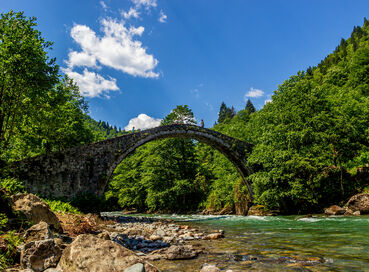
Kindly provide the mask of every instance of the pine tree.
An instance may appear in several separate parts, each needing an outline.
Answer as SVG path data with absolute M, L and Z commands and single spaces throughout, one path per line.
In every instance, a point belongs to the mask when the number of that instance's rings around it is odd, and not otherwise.
M 256 110 L 250 99 L 248 99 L 246 105 L 245 110 L 250 114 L 256 111 Z

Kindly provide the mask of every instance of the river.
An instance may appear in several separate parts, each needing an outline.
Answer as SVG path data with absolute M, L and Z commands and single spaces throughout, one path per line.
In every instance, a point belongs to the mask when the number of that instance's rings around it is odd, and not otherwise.
M 221 269 L 232 269 L 236 271 L 369 271 L 369 216 L 347 217 L 333 217 L 315 216 L 307 219 L 301 216 L 276 216 L 272 217 L 254 216 L 215 216 L 193 215 L 140 215 L 166 219 L 172 219 L 177 222 L 201 229 L 221 229 L 225 231 L 225 238 L 217 241 L 206 241 L 207 254 L 202 254 L 196 260 L 172 261 L 168 265 L 168 261 L 160 261 L 155 264 L 166 271 L 199 271 L 202 264 L 207 263 L 215 264 Z

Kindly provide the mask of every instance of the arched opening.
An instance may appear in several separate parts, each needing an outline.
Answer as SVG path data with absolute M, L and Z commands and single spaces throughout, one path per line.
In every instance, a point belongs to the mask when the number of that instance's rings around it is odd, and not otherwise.
M 252 201 L 252 190 L 246 179 L 246 177 L 250 174 L 249 169 L 245 166 L 246 160 L 242 151 L 247 152 L 240 147 L 241 152 L 237 152 L 237 140 L 229 137 L 235 141 L 230 143 L 229 139 L 224 138 L 229 136 L 222 135 L 225 137 L 219 137 L 216 132 L 210 134 L 208 131 L 195 126 L 193 130 L 188 129 L 188 125 L 186 130 L 182 129 L 175 129 L 177 130 L 161 128 L 155 133 L 147 133 L 132 135 L 135 139 L 129 147 L 118 155 L 114 161 L 110 166 L 107 172 L 106 179 L 100 193 L 103 193 L 117 166 L 122 162 L 137 149 L 150 142 L 153 142 L 161 139 L 176 138 L 192 139 L 210 146 L 225 156 L 235 167 L 248 191 L 249 195 L 248 199 Z

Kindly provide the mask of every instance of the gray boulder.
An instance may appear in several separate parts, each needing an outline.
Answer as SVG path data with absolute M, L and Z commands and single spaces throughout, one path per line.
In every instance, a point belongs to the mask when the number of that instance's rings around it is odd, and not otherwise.
M 369 212 L 369 194 L 365 193 L 360 193 L 362 194 L 358 194 L 351 197 L 347 203 L 347 207 L 353 211 L 356 212 L 356 211 L 360 211 L 360 214 L 368 214 Z
M 62 252 L 60 248 L 56 246 L 53 239 L 48 239 L 46 240 L 33 241 L 25 244 L 21 251 L 21 256 L 20 260 L 22 268 L 27 269 L 31 269 L 36 272 L 40 272 L 45 270 L 49 268 L 56 267 L 61 256 Z
M 32 194 L 17 194 L 12 197 L 12 204 L 13 202 L 12 208 L 16 211 L 18 211 L 25 215 L 26 219 L 36 224 L 42 221 L 46 222 L 48 224 L 53 227 L 56 231 L 61 232 L 63 231 L 59 220 L 55 214 L 51 210 L 48 204 L 42 200 L 38 197 Z

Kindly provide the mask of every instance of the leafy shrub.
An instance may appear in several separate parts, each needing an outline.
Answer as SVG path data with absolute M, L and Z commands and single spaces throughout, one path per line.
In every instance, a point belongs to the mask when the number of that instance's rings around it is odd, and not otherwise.
M 14 264 L 16 258 L 18 254 L 17 251 L 17 247 L 22 243 L 22 239 L 14 232 L 16 231 L 10 231 L 5 234 L 1 236 L 0 237 L 0 243 L 2 246 L 2 251 L 0 251 L 0 270 L 2 271 L 6 268 Z
M 0 180 L 0 187 L 2 187 L 4 188 L 11 194 L 23 193 L 26 192 L 25 188 L 22 182 L 17 179 L 13 178 L 5 178 Z
M 57 200 L 43 199 L 50 207 L 53 212 L 67 212 L 75 214 L 79 214 L 81 213 L 77 208 L 73 206 L 68 202 L 64 202 L 60 200 Z

